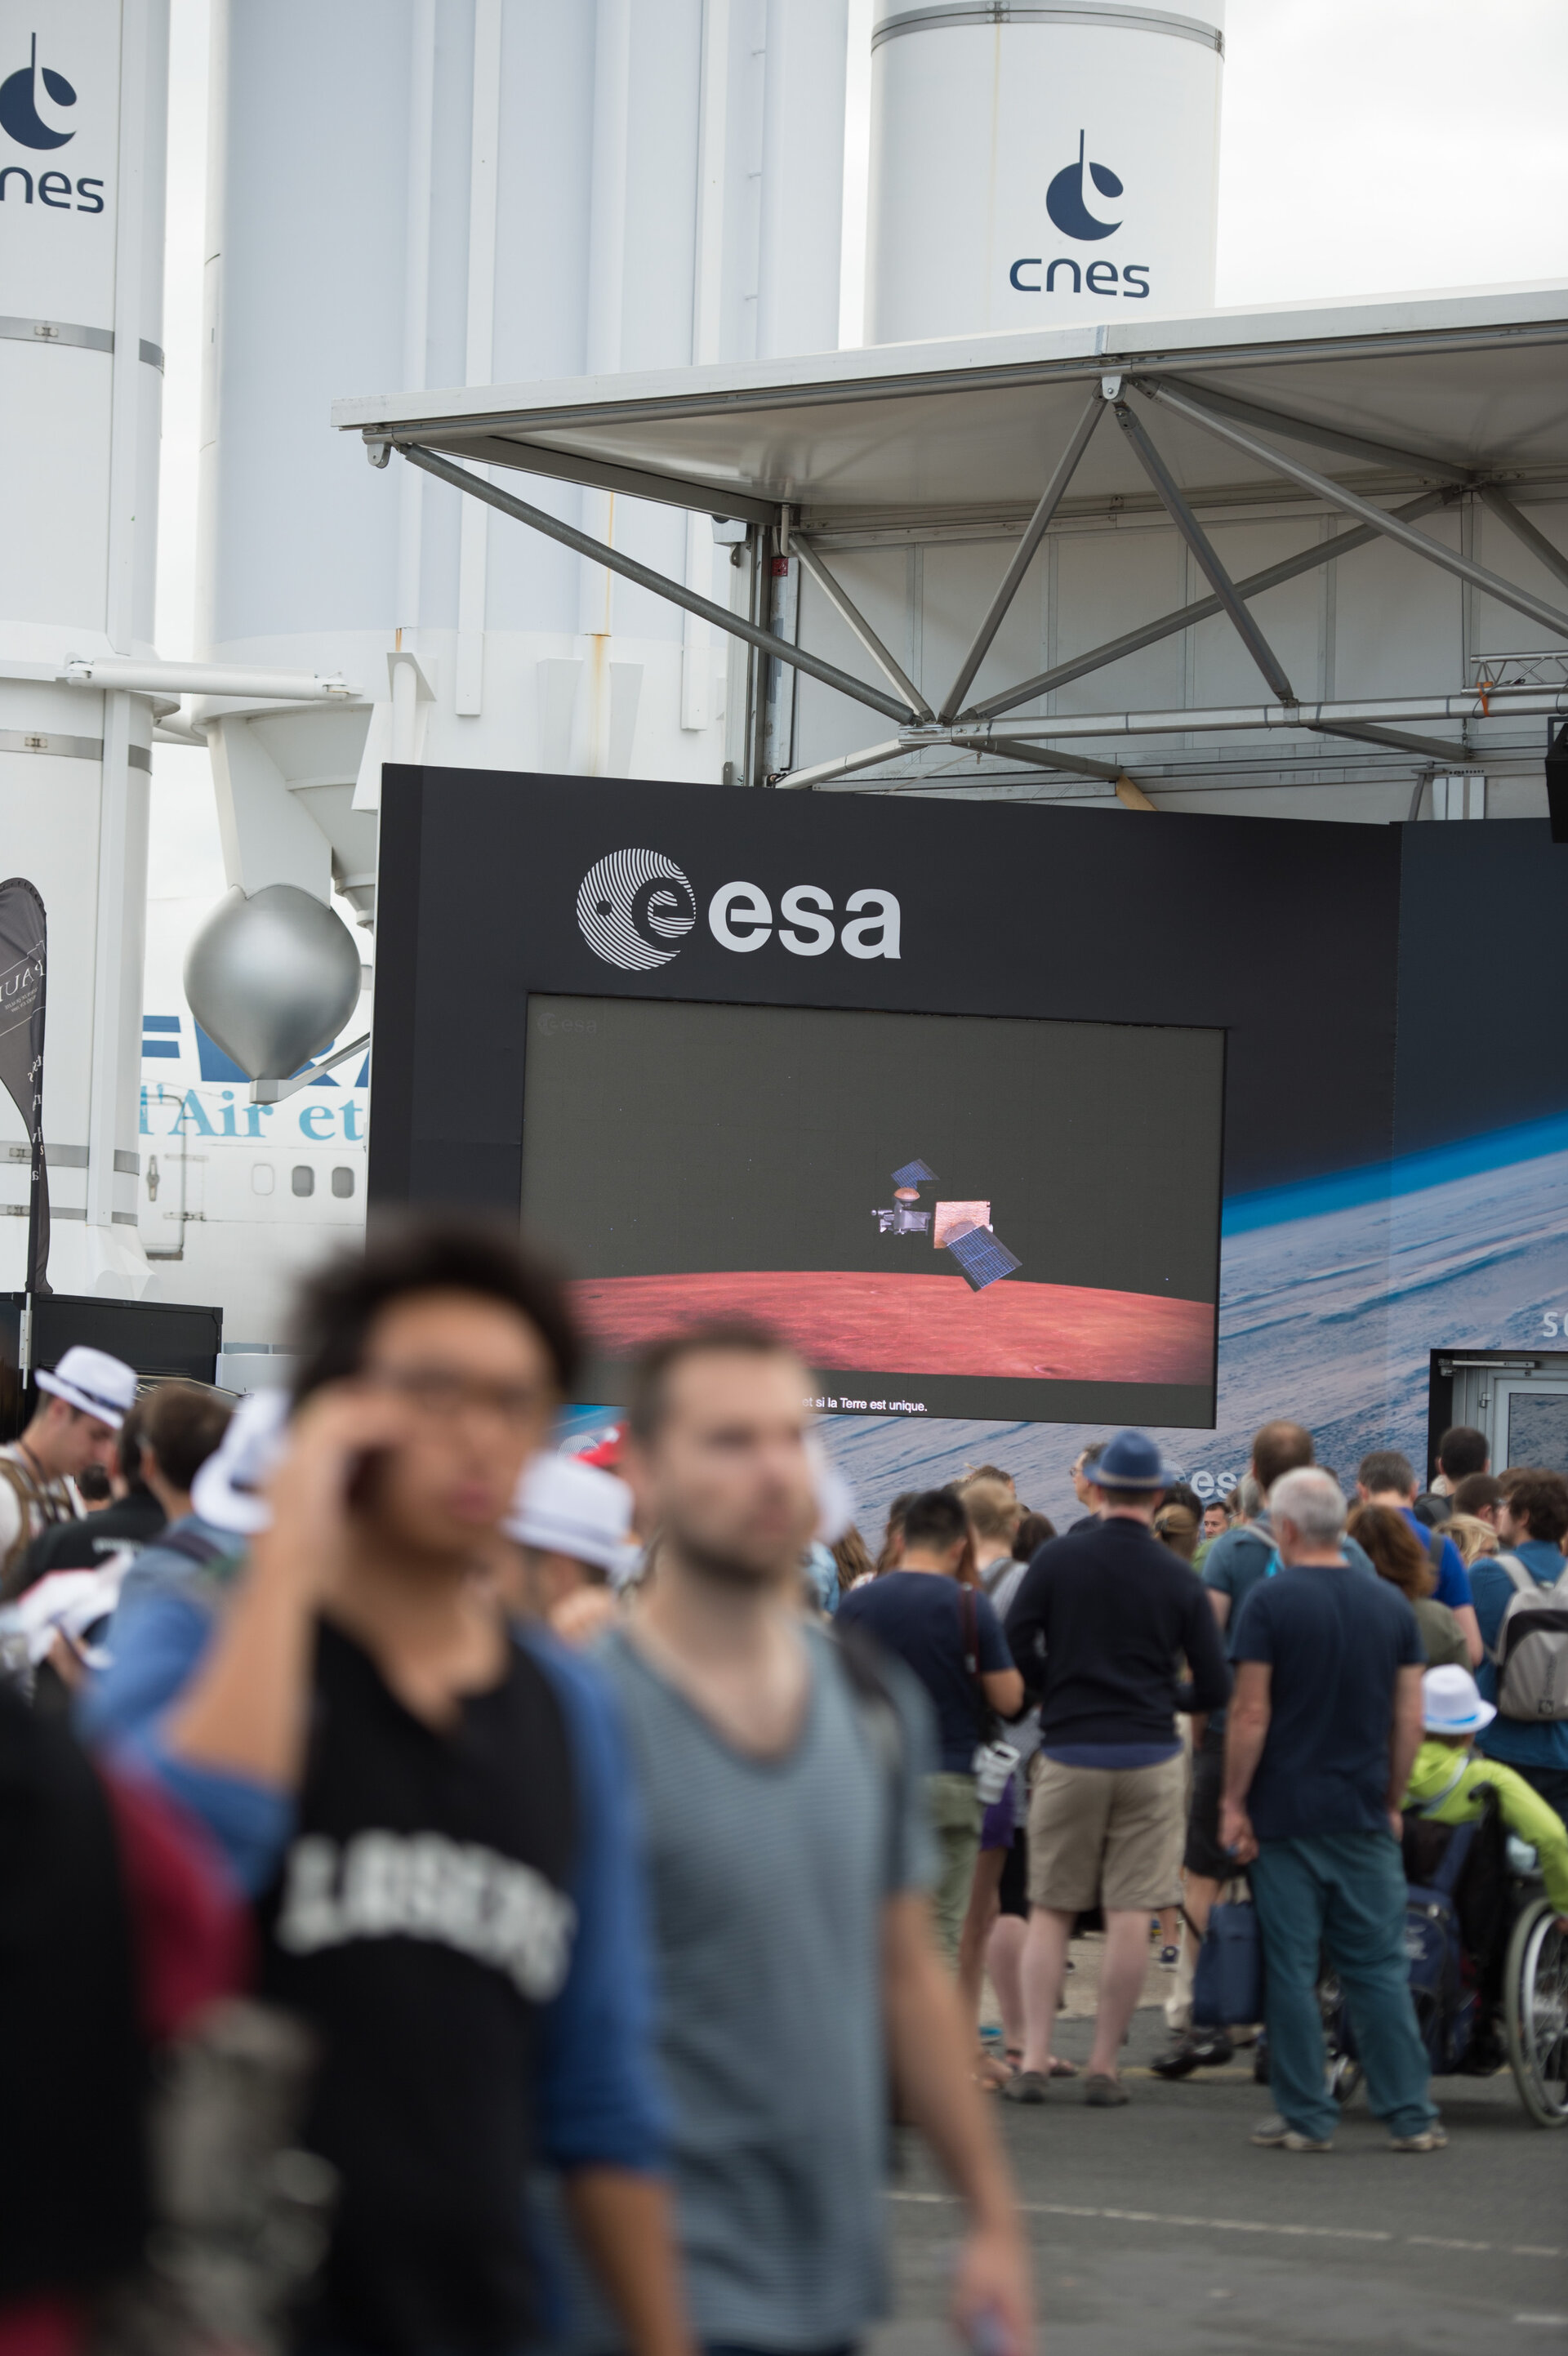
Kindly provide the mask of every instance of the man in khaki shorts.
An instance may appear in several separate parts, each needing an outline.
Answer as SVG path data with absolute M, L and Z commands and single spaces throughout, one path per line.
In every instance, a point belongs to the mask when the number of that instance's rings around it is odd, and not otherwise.
M 1041 1702 L 1041 1751 L 1028 1814 L 1030 1917 L 1022 1968 L 1026 2040 L 1022 2071 L 1003 2091 L 1015 2102 L 1042 2103 L 1053 2071 L 1050 2046 L 1075 1916 L 1099 1904 L 1105 1911 L 1106 1936 L 1095 2036 L 1083 2096 L 1091 2107 L 1118 2106 L 1128 2099 L 1118 2074 L 1119 2049 L 1145 1976 L 1148 1915 L 1169 1903 L 1178 1879 L 1186 1815 L 1186 1772 L 1176 1712 L 1205 1713 L 1225 1702 L 1230 1683 L 1219 1632 L 1203 1587 L 1184 1561 L 1153 1537 L 1150 1525 L 1170 1479 L 1155 1445 L 1142 1432 L 1122 1431 L 1107 1446 L 1092 1472 L 1096 1522 L 1047 1545 L 1032 1562 L 1007 1616 L 1006 1635 L 1026 1684 Z M 1183 1685 L 1176 1664 L 1185 1657 L 1191 1677 Z

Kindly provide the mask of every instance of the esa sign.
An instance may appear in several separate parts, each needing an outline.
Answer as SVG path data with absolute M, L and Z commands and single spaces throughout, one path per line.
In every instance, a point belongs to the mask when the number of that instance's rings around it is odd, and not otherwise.
M 840 911 L 826 888 L 810 884 L 791 884 L 779 896 L 777 916 L 769 894 L 754 883 L 739 879 L 721 884 L 707 899 L 705 922 L 718 947 L 734 954 L 753 954 L 775 939 L 791 956 L 818 958 L 836 946 L 855 959 L 899 958 L 901 912 L 896 894 L 878 886 L 852 890 Z M 698 899 L 685 873 L 663 853 L 631 847 L 604 857 L 585 873 L 577 894 L 576 917 L 584 940 L 601 960 L 628 970 L 652 970 L 672 961 L 698 921 Z

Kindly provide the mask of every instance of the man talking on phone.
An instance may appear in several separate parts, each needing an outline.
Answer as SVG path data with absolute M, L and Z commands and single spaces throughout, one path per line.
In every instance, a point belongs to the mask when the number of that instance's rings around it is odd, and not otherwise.
M 628 1770 L 605 1688 L 547 1640 L 512 1631 L 484 1570 L 525 1461 L 542 1446 L 575 1375 L 575 1343 L 557 1285 L 506 1239 L 475 1228 L 424 1226 L 387 1235 L 320 1273 L 303 1296 L 293 1408 L 274 1466 L 231 1465 L 238 1519 L 259 1524 L 245 1561 L 146 1596 L 116 1632 L 115 1663 L 87 1714 L 100 1741 L 130 1740 L 177 1798 L 205 1818 L 256 1901 L 262 1993 L 311 2022 L 322 2052 L 305 2140 L 337 2169 L 340 2188 L 329 2253 L 295 2345 L 317 2356 L 517 2356 L 542 2337 L 541 2298 L 524 2222 L 523 2181 L 538 2159 L 561 2170 L 572 2221 L 637 2356 L 687 2356 L 650 2081 L 647 1946 L 625 1802 Z

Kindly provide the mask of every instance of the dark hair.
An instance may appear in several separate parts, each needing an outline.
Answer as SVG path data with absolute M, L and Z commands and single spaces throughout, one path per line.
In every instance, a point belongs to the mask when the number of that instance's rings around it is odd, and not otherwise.
M 1494 1507 L 1501 1502 L 1505 1494 L 1502 1482 L 1490 1473 L 1476 1472 L 1466 1476 L 1456 1484 L 1452 1494 L 1451 1502 L 1455 1513 L 1478 1517 L 1483 1507 Z
M 292 1393 L 296 1404 L 328 1384 L 351 1376 L 362 1367 L 371 1328 L 388 1307 L 411 1296 L 447 1291 L 468 1294 L 509 1307 L 535 1329 L 548 1350 L 559 1394 L 572 1398 L 578 1367 L 578 1344 L 561 1283 L 551 1268 L 533 1257 L 508 1229 L 477 1219 L 449 1218 L 413 1219 L 378 1226 L 362 1248 L 339 1254 L 305 1283 L 296 1298 L 293 1345 L 298 1363 Z
M 1265 1497 L 1274 1483 L 1287 1472 L 1315 1465 L 1315 1443 L 1310 1430 L 1297 1421 L 1277 1419 L 1265 1424 L 1254 1435 L 1251 1449 L 1251 1466 Z
M 1557 1544 L 1568 1531 L 1568 1482 L 1559 1473 L 1541 1467 L 1522 1468 L 1515 1478 L 1510 1471 L 1506 1494 L 1510 1514 L 1529 1519 L 1530 1539 Z
M 1372 1494 L 1392 1491 L 1407 1498 L 1416 1483 L 1413 1469 L 1408 1458 L 1398 1451 L 1372 1451 L 1360 1462 L 1358 1476 L 1359 1483 Z
M 671 1377 L 679 1365 L 693 1357 L 718 1354 L 772 1357 L 795 1355 L 792 1346 L 768 1329 L 741 1321 L 703 1323 L 663 1337 L 640 1353 L 632 1368 L 627 1411 L 627 1428 L 632 1438 L 645 1444 L 656 1435 L 667 1414 Z
M 199 1468 L 220 1445 L 233 1411 L 230 1402 L 214 1391 L 189 1383 L 172 1381 L 159 1384 L 139 1405 L 142 1443 L 155 1451 L 160 1473 L 177 1491 L 188 1492 Z
M 1380 1577 L 1392 1584 L 1412 1601 L 1430 1595 L 1435 1584 L 1435 1572 L 1429 1549 L 1417 1538 L 1399 1509 L 1363 1503 L 1352 1512 L 1348 1525 L 1348 1534 L 1356 1538 L 1370 1558 Z
M 897 1494 L 887 1508 L 883 1542 L 874 1567 L 875 1575 L 880 1576 L 895 1565 L 901 1547 L 905 1514 L 919 1492 L 908 1491 Z
M 904 1515 L 903 1540 L 905 1548 L 923 1546 L 937 1553 L 945 1553 L 957 1543 L 967 1539 L 970 1528 L 962 1503 L 948 1490 L 928 1490 L 914 1496 Z
M 1155 1505 L 1161 1499 L 1162 1492 L 1157 1486 L 1122 1487 L 1103 1484 L 1097 1482 L 1093 1484 L 1100 1489 L 1107 1505 L 1115 1508 Z
M 1454 1426 L 1444 1431 L 1438 1444 L 1437 1460 L 1442 1472 L 1455 1485 L 1463 1479 L 1484 1472 L 1489 1457 L 1489 1448 L 1485 1435 L 1474 1427 Z
M 125 1481 L 134 1485 L 142 1481 L 140 1450 L 143 1429 L 143 1414 L 145 1402 L 140 1396 L 126 1413 L 116 1435 L 116 1457 L 119 1472 Z M 77 1484 L 80 1493 L 86 1496 L 89 1493 L 82 1490 L 80 1476 Z
M 1014 1559 L 1028 1562 L 1039 1548 L 1057 1536 L 1055 1526 L 1044 1513 L 1029 1512 L 1025 1515 L 1014 1537 L 1012 1550 Z
M 1177 1505 L 1190 1513 L 1197 1524 L 1200 1525 L 1205 1508 L 1203 1502 L 1190 1484 L 1185 1482 L 1175 1482 L 1165 1490 L 1162 1506 Z
M 1100 1441 L 1090 1444 L 1081 1451 L 1076 1464 L 1079 1472 L 1086 1477 L 1090 1471 L 1099 1461 L 1104 1451 L 1107 1442 Z

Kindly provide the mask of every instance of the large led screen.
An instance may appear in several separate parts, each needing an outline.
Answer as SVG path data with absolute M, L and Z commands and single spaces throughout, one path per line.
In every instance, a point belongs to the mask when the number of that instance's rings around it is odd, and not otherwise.
M 635 1350 L 671 1329 L 715 1319 L 759 1321 L 789 1338 L 810 1365 L 823 1410 L 1047 1421 L 1091 1417 L 1196 1426 L 1213 1422 L 1224 1038 L 1217 1030 L 537 995 L 529 999 L 522 1164 L 524 1225 L 566 1264 L 594 1357 L 585 1397 L 615 1401 Z

